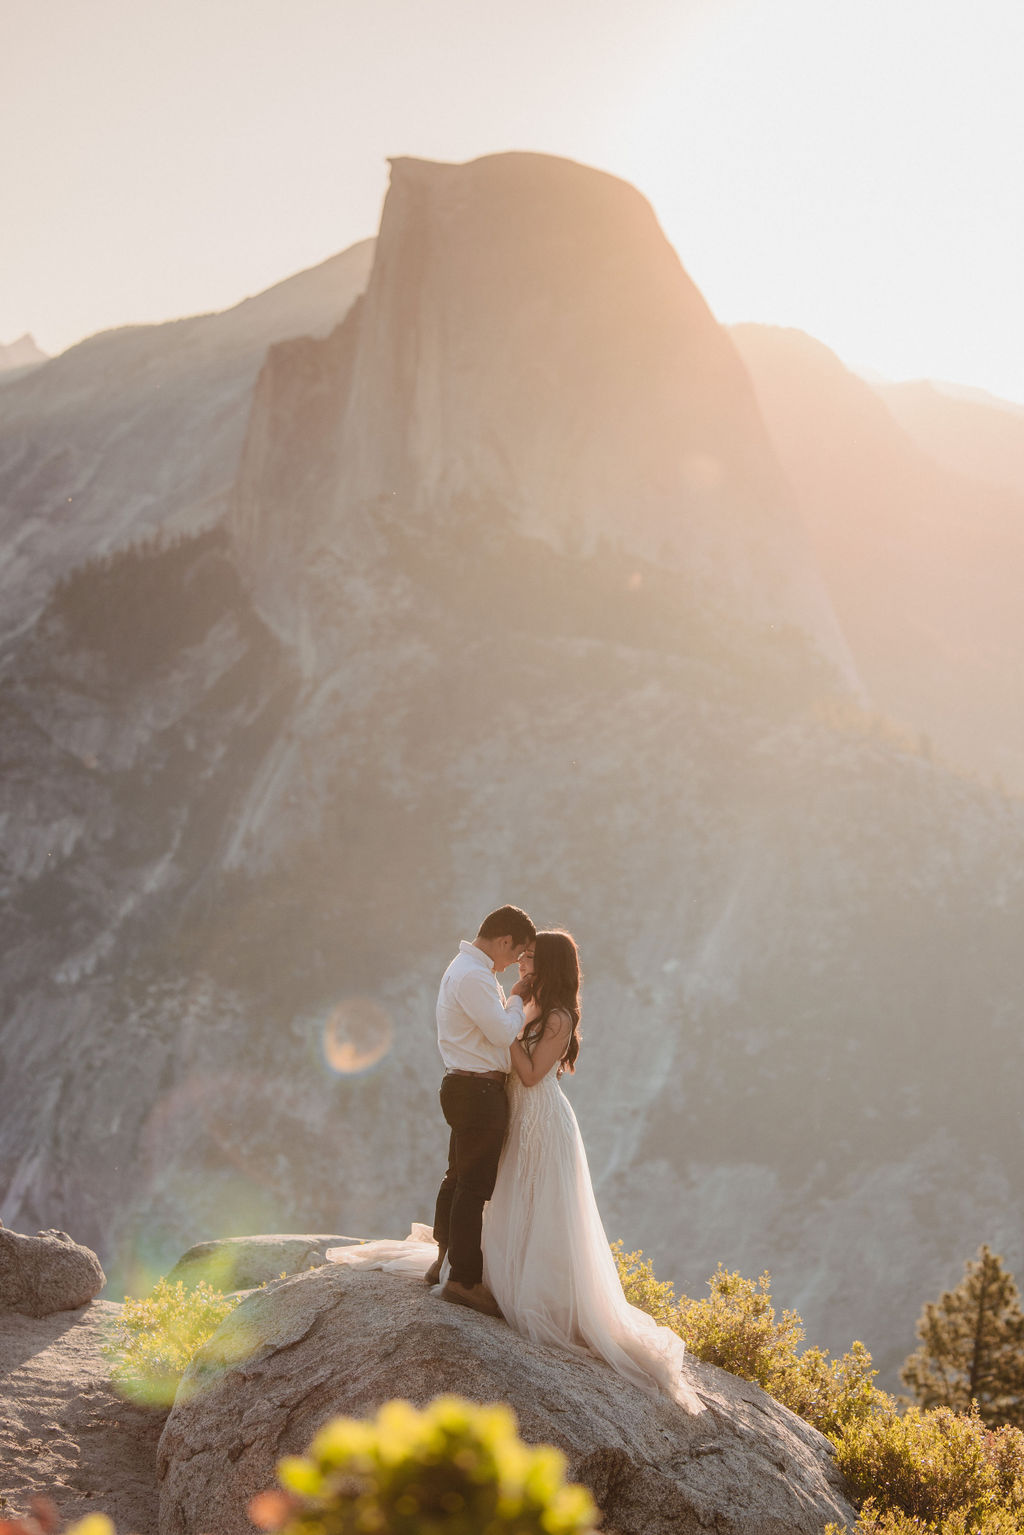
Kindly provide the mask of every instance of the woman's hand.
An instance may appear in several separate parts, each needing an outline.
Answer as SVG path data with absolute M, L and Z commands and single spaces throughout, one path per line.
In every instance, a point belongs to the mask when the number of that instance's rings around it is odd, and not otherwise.
M 514 1040 L 510 1048 L 511 1066 L 525 1087 L 537 1085 L 561 1059 L 568 1044 L 572 1029 L 572 1021 L 569 1014 L 561 1010 L 555 1010 L 547 1019 L 544 1032 L 534 1045 L 532 1055 L 527 1052 L 520 1039 Z

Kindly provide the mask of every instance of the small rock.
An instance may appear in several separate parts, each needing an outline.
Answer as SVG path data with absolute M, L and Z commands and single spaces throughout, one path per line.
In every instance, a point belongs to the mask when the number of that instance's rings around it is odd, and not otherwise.
M 0 1311 L 16 1312 L 38 1318 L 57 1312 L 77 1309 L 94 1299 L 107 1282 L 96 1253 L 77 1243 L 66 1232 L 53 1230 L 39 1232 L 35 1237 L 12 1232 L 0 1227 Z
M 251 1289 L 280 1278 L 321 1266 L 325 1261 L 328 1247 L 357 1244 L 358 1239 L 342 1236 L 315 1234 L 277 1234 L 226 1238 L 196 1244 L 185 1252 L 166 1277 L 171 1284 L 181 1281 L 190 1288 L 205 1280 L 215 1289 L 226 1292 Z

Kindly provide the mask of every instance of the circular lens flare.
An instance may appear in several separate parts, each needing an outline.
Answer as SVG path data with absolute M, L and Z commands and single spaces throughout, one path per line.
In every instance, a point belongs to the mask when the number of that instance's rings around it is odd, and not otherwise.
M 334 1072 L 347 1075 L 361 1073 L 376 1065 L 390 1050 L 392 1039 L 391 1021 L 384 1009 L 369 999 L 353 998 L 338 1004 L 328 1015 L 323 1027 L 323 1048 L 326 1062 Z

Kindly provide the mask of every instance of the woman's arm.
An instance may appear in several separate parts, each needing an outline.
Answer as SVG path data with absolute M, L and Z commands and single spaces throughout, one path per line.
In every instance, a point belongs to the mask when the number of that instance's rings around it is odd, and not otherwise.
M 544 1033 L 534 1046 L 532 1058 L 518 1039 L 514 1040 L 510 1048 L 512 1066 L 524 1086 L 535 1086 L 563 1056 L 571 1034 L 572 1020 L 568 1012 L 557 1008 L 548 1017 L 545 1024 Z

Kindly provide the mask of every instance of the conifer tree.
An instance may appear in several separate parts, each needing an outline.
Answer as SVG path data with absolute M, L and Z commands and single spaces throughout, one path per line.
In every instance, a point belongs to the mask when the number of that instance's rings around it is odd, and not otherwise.
M 1024 1318 L 1014 1277 L 1003 1268 L 1002 1259 L 983 1244 L 975 1260 L 967 1262 L 964 1278 L 954 1290 L 944 1292 L 936 1303 L 927 1303 L 916 1327 L 922 1346 L 907 1359 L 900 1374 L 923 1407 L 945 1406 L 965 1412 L 976 1399 L 982 1420 L 990 1426 L 1008 1423 L 1024 1428 Z

